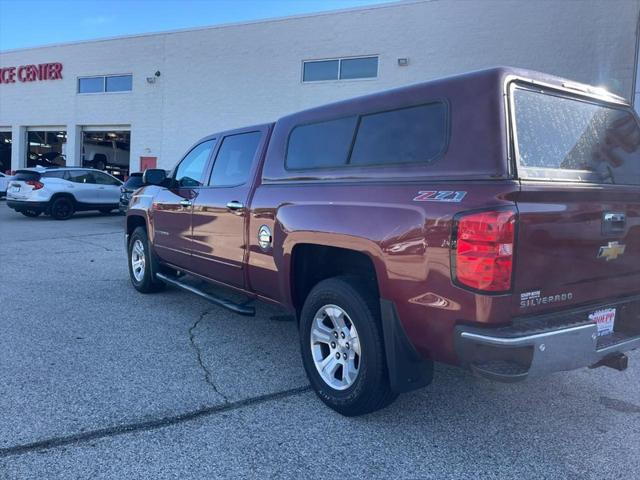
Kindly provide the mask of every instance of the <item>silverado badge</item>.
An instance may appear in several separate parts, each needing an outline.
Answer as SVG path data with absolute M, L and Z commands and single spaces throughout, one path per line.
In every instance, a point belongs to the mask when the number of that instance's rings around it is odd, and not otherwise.
M 613 242 L 608 242 L 608 245 L 604 246 L 600 246 L 597 258 L 604 258 L 608 261 L 614 260 L 625 253 L 625 244 L 620 244 L 616 241 Z

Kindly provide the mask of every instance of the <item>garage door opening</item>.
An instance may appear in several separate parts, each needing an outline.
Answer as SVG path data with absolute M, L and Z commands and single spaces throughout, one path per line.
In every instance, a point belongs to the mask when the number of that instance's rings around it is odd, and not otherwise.
M 0 132 L 0 173 L 8 173 L 11 168 L 12 137 L 12 132 Z
M 27 131 L 27 142 L 28 146 L 27 155 L 27 167 L 34 167 L 38 166 L 49 167 L 66 166 L 66 151 L 67 131 Z
M 129 174 L 130 148 L 130 131 L 116 131 L 112 130 L 96 131 L 90 131 L 83 131 L 82 158 L 82 164 L 83 166 L 105 171 L 123 180 Z

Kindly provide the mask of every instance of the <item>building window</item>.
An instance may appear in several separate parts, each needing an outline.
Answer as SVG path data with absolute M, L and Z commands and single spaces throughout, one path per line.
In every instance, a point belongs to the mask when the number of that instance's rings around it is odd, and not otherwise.
M 89 77 L 85 78 L 79 78 L 78 91 L 80 93 L 100 93 L 104 91 L 104 77 Z
M 120 75 L 118 76 L 111 76 L 105 77 L 105 90 L 108 92 L 113 92 L 132 91 L 132 75 Z
M 124 92 L 132 90 L 132 75 L 112 75 L 108 76 L 104 76 L 82 77 L 78 78 L 78 93 L 93 93 L 116 92 Z
M 311 82 L 333 80 L 342 80 L 372 78 L 377 78 L 378 74 L 378 56 L 369 56 L 367 57 L 329 59 L 303 62 L 303 82 Z

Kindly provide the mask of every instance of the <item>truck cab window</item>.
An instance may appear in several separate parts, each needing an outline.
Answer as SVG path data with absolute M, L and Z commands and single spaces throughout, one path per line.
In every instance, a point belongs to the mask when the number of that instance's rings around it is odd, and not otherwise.
M 248 179 L 258 145 L 262 134 L 259 132 L 249 132 L 225 137 L 221 146 L 218 152 L 209 183 L 212 186 L 233 186 L 245 184 Z
M 175 179 L 178 185 L 182 187 L 197 187 L 202 185 L 204 173 L 210 153 L 215 143 L 215 139 L 204 142 L 196 146 L 186 155 L 178 166 L 175 175 Z

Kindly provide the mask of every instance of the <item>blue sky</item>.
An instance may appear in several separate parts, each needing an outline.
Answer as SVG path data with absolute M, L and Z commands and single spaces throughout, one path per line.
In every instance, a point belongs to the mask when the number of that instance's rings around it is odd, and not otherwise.
M 124 35 L 245 21 L 385 3 L 391 0 L 0 0 L 0 50 L 5 50 L 57 43 Z

